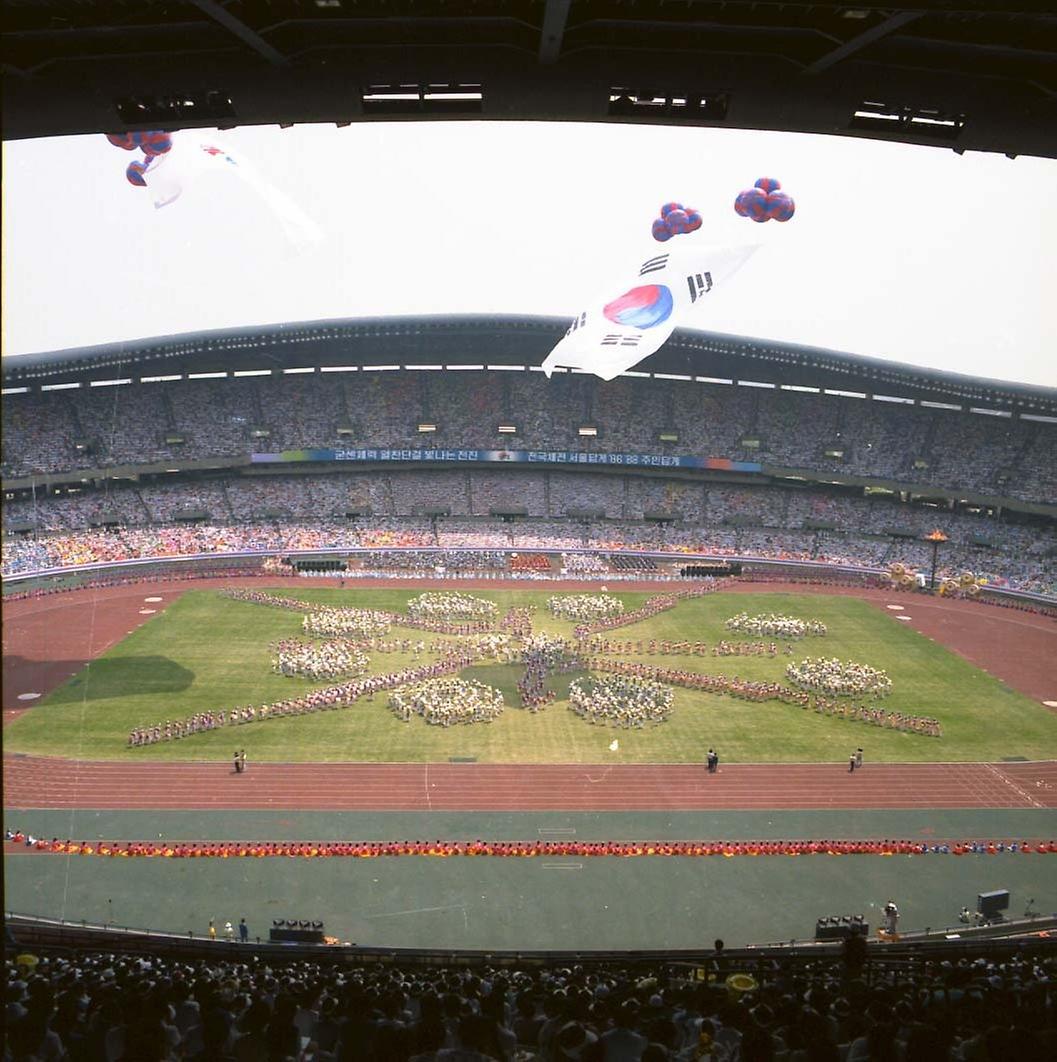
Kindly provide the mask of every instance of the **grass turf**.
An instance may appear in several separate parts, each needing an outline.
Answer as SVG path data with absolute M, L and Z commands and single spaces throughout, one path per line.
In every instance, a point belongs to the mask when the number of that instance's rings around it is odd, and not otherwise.
M 137 749 L 126 748 L 127 733 L 135 726 L 186 717 L 197 711 L 275 701 L 323 684 L 285 678 L 270 671 L 270 643 L 301 634 L 301 615 L 230 600 L 213 591 L 188 592 L 5 729 L 6 751 L 94 759 L 226 759 L 235 745 L 250 747 L 254 761 L 436 761 L 461 756 L 485 762 L 700 762 L 708 745 L 722 749 L 725 762 L 843 761 L 852 746 L 866 744 L 872 761 L 993 760 L 1005 757 L 1047 758 L 1057 746 L 1057 716 L 867 603 L 843 596 L 775 594 L 705 596 L 609 635 L 615 640 L 749 640 L 725 631 L 724 620 L 738 612 L 777 612 L 825 621 L 830 635 L 796 642 L 794 657 L 643 657 L 651 664 L 781 682 L 787 661 L 809 655 L 840 656 L 887 670 L 895 686 L 885 708 L 939 718 L 945 735 L 937 740 L 844 721 L 776 703 L 757 704 L 676 688 L 673 714 L 666 723 L 643 730 L 618 730 L 587 724 L 571 712 L 562 698 L 573 674 L 552 679 L 560 700 L 535 715 L 516 708 L 519 667 L 485 662 L 464 673 L 503 690 L 508 709 L 495 723 L 447 728 L 398 721 L 388 709 L 384 692 L 349 708 L 240 727 Z M 326 604 L 403 610 L 415 590 L 341 590 L 307 587 L 278 593 Z M 570 634 L 574 624 L 554 619 L 545 608 L 551 591 L 473 591 L 505 608 L 515 605 L 534 608 L 534 629 Z M 371 671 L 383 673 L 412 664 L 406 655 L 371 653 Z M 393 636 L 432 641 L 433 634 L 394 627 Z M 619 593 L 628 610 L 639 606 L 648 594 Z M 606 749 L 614 736 L 621 742 L 618 753 Z

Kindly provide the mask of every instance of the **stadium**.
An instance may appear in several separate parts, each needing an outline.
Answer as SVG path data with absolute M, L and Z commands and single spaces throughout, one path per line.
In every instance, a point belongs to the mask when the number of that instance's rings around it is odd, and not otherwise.
M 1047 1058 L 1057 1040 L 1057 758 L 1057 390 L 996 360 L 991 374 L 952 370 L 945 327 L 919 339 L 938 348 L 915 361 L 764 336 L 680 324 L 658 350 L 613 377 L 547 357 L 578 328 L 562 315 L 451 310 L 245 322 L 97 342 L 4 353 L 2 419 L 6 1058 L 225 1059 Z M 194 4 L 130 14 L 116 5 L 23 4 L 6 40 L 11 137 L 31 138 L 287 124 L 492 118 L 680 126 L 688 96 L 700 97 L 691 124 L 877 139 L 1053 159 L 1057 152 L 1033 52 L 1002 36 L 1003 18 L 815 5 L 619 5 L 543 4 L 409 15 L 383 4 L 371 15 L 320 2 L 271 27 L 244 5 Z M 433 88 L 433 32 L 448 58 L 479 47 L 461 80 L 446 110 L 407 93 L 405 66 Z M 178 41 L 162 81 L 207 84 L 223 69 L 231 92 L 145 98 L 139 59 Z M 879 72 L 908 99 L 939 100 L 940 54 L 947 65 L 943 109 L 907 106 L 899 127 L 885 126 L 868 87 Z M 776 39 L 815 80 L 772 118 Z M 340 54 L 361 94 L 357 113 L 332 113 L 339 82 L 305 57 Z M 701 49 L 722 59 L 706 89 L 686 58 Z M 592 111 L 587 89 L 607 85 L 609 110 Z M 123 41 L 125 64 L 95 42 Z M 982 91 L 997 76 L 1011 87 L 1004 97 Z M 1007 16 L 1021 34 L 1040 21 Z M 840 107 L 859 116 L 834 129 Z

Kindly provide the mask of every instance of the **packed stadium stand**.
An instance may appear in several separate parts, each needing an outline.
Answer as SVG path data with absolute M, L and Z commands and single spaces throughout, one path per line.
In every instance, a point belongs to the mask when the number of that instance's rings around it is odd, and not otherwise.
M 399 1060 L 567 1059 L 787 1060 L 793 1062 L 893 1059 L 922 1062 L 939 1059 L 1040 1061 L 1057 1051 L 1053 1012 L 1057 960 L 1033 948 L 934 962 L 904 959 L 863 965 L 854 948 L 841 958 L 759 959 L 727 953 L 719 946 L 701 964 L 555 961 L 450 966 L 393 964 L 349 968 L 318 959 L 263 958 L 236 944 L 226 946 L 249 954 L 176 957 L 95 952 L 24 955 L 6 964 L 8 1043 L 11 1058 L 246 1060 L 250 1059 Z
M 938 526 L 948 537 L 942 571 L 972 570 L 997 585 L 1048 593 L 1057 585 L 1057 396 L 1054 392 L 881 364 L 870 359 L 688 333 L 651 361 L 658 372 L 630 374 L 608 383 L 583 374 L 533 372 L 553 326 L 548 319 L 464 319 L 306 329 L 191 335 L 182 343 L 145 340 L 139 349 L 94 348 L 30 356 L 5 365 L 3 428 L 4 574 L 166 554 L 408 546 L 443 548 L 636 550 L 804 560 L 882 567 L 898 561 L 918 569 L 930 561 L 924 535 Z M 405 333 L 422 336 L 434 367 L 408 362 Z M 464 560 L 420 554 L 420 568 L 468 568 Z M 415 566 L 394 556 L 367 558 L 372 569 Z M 623 558 L 606 570 L 648 563 Z
M 835 473 L 895 481 L 908 487 L 940 486 L 1042 502 L 1057 498 L 1057 429 L 1050 423 L 846 397 L 685 381 L 620 379 L 607 383 L 585 376 L 559 376 L 549 381 L 536 374 L 403 372 L 358 374 L 353 380 L 329 376 L 176 381 L 128 385 L 103 392 L 30 393 L 4 404 L 4 478 L 160 462 L 242 457 L 251 453 L 334 447 L 424 448 L 586 449 L 581 428 L 593 427 L 590 450 L 601 453 L 654 453 L 664 455 L 712 455 L 819 473 Z M 481 479 L 479 491 L 496 504 L 506 502 L 502 484 Z M 533 496 L 526 504 L 542 509 L 542 499 Z M 508 423 L 515 431 L 500 435 L 499 424 Z M 428 434 L 418 429 L 423 423 L 436 425 Z

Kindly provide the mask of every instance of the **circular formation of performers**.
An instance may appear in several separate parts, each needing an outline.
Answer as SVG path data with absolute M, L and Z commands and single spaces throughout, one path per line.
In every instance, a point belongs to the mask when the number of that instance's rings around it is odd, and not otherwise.
M 393 689 L 388 702 L 396 717 L 408 723 L 415 714 L 419 715 L 429 724 L 447 727 L 451 725 L 493 721 L 502 713 L 504 706 L 503 692 L 478 682 L 455 678 L 444 678 Z
M 539 633 L 523 640 L 521 651 L 521 658 L 526 665 L 535 668 L 561 672 L 580 666 L 579 648 L 576 644 L 561 636 Z
M 787 665 L 786 675 L 796 685 L 803 688 L 840 696 L 863 696 L 884 697 L 892 692 L 892 683 L 886 672 L 857 662 L 840 660 L 836 658 L 806 658 L 799 662 L 792 662 Z
M 392 623 L 392 615 L 380 611 L 361 609 L 341 609 L 325 608 L 306 615 L 301 623 L 305 633 L 318 637 L 353 636 L 363 638 L 385 635 L 390 631 Z
M 347 640 L 333 640 L 320 643 L 286 639 L 274 644 L 273 669 L 275 673 L 290 677 L 302 677 L 314 680 L 329 679 L 365 673 L 369 665 L 369 658 L 358 643 Z
M 574 680 L 569 686 L 569 707 L 582 718 L 592 723 L 625 728 L 641 728 L 648 724 L 664 722 L 668 717 L 673 703 L 673 690 L 652 680 L 617 673 Z
M 609 620 L 622 615 L 625 611 L 623 602 L 619 598 L 605 594 L 581 594 L 577 595 L 550 596 L 546 604 L 551 613 L 559 619 L 589 621 Z
M 407 609 L 410 616 L 415 620 L 434 622 L 440 620 L 449 620 L 483 622 L 494 622 L 498 615 L 498 606 L 493 602 L 459 592 L 452 592 L 431 592 L 423 593 L 408 601 Z
M 514 638 L 509 634 L 497 632 L 487 632 L 470 636 L 468 640 L 482 656 L 504 664 L 510 664 L 516 662 L 520 656 L 520 650 Z
M 827 626 L 817 620 L 803 620 L 795 617 L 771 613 L 753 615 L 743 612 L 728 619 L 725 625 L 728 630 L 743 634 L 797 639 L 807 636 L 823 636 L 827 634 Z

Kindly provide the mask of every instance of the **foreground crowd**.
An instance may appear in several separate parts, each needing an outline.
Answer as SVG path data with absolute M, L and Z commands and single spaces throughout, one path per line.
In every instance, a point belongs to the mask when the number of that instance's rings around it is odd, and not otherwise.
M 939 962 L 925 956 L 897 964 L 872 956 L 868 972 L 830 957 L 807 961 L 749 959 L 728 955 L 720 940 L 704 964 L 705 980 L 694 980 L 692 968 L 668 963 L 583 965 L 561 958 L 545 966 L 342 966 L 326 961 L 260 959 L 249 947 L 220 943 L 207 959 L 117 955 L 98 952 L 8 960 L 6 1057 L 14 1062 L 34 1058 L 93 1062 L 98 1059 L 348 1062 L 560 1062 L 564 1059 L 697 1062 L 823 1062 L 885 1060 L 904 1062 L 1041 1062 L 1057 1052 L 1057 958 L 1038 951 Z

